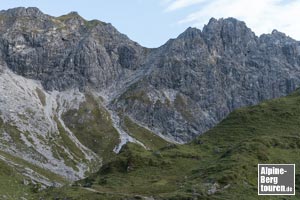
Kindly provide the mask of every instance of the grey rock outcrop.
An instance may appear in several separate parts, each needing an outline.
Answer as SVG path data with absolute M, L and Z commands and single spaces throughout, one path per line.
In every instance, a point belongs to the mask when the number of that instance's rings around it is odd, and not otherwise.
M 235 109 L 245 106 L 252 105 L 264 100 L 282 96 L 288 94 L 300 86 L 300 43 L 275 30 L 270 34 L 265 34 L 258 37 L 242 22 L 232 18 L 216 20 L 212 18 L 202 31 L 195 28 L 189 28 L 177 38 L 170 40 L 164 45 L 156 49 L 148 49 L 141 46 L 116 30 L 112 25 L 95 20 L 88 22 L 75 13 L 55 18 L 44 14 L 35 8 L 18 8 L 0 12 L 0 60 L 17 74 L 41 81 L 46 90 L 62 90 L 77 88 L 81 90 L 91 89 L 105 95 L 108 104 L 111 109 L 128 116 L 136 122 L 160 134 L 179 142 L 186 142 L 214 126 Z
M 235 109 L 245 106 L 253 105 L 264 100 L 286 95 L 293 91 L 300 83 L 300 43 L 277 31 L 258 37 L 243 23 L 234 18 L 216 20 L 212 18 L 202 31 L 194 28 L 189 28 L 175 40 L 171 40 L 157 50 L 159 54 L 148 62 L 156 64 L 151 73 L 137 83 L 128 94 L 118 100 L 117 108 L 121 108 L 133 118 L 157 132 L 165 134 L 177 141 L 185 142 L 213 127 Z M 145 94 L 146 98 L 137 98 L 132 94 Z
M 126 79 L 131 73 L 131 71 L 137 69 L 142 61 L 146 53 L 146 49 L 128 39 L 125 35 L 119 33 L 111 24 L 107 24 L 96 20 L 91 21 L 87 21 L 82 18 L 75 12 L 56 18 L 43 14 L 36 8 L 18 8 L 0 12 L 0 19 L 1 57 L 13 71 L 26 77 L 41 80 L 46 89 L 64 90 L 76 87 L 83 88 L 89 86 L 96 88 L 103 88 L 112 85 L 120 79 Z

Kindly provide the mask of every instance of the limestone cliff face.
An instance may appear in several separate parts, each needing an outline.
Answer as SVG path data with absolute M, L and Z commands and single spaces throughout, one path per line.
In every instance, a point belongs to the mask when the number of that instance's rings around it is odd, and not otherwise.
M 300 83 L 300 43 L 275 30 L 271 33 L 257 37 L 244 23 L 232 18 L 216 20 L 212 18 L 202 31 L 192 28 L 188 29 L 176 39 L 172 40 L 153 52 L 154 56 L 148 61 L 150 66 L 152 62 L 152 71 L 142 79 L 124 95 L 118 99 L 117 107 L 123 110 L 136 120 L 154 130 L 181 142 L 185 142 L 206 131 L 215 125 L 228 115 L 233 110 L 244 106 L 256 104 L 264 100 L 278 97 L 291 93 Z M 137 94 L 143 95 L 143 98 L 137 98 Z
M 48 91 L 56 90 L 63 91 L 77 88 L 81 91 L 93 91 L 103 97 L 106 106 L 114 112 L 126 116 L 156 133 L 178 142 L 186 142 L 217 124 L 234 109 L 244 106 L 255 104 L 263 100 L 281 96 L 291 93 L 300 83 L 300 43 L 277 31 L 257 37 L 244 23 L 233 18 L 223 19 L 211 19 L 202 31 L 194 28 L 189 28 L 177 38 L 170 40 L 160 48 L 150 49 L 141 46 L 116 30 L 112 25 L 98 21 L 86 21 L 76 13 L 71 13 L 67 15 L 55 18 L 44 14 L 35 8 L 17 8 L 0 12 L 0 64 L 7 67 L 18 75 L 41 81 L 44 88 Z
M 130 40 L 124 35 L 119 33 L 111 24 L 107 24 L 99 21 L 87 21 L 80 17 L 77 13 L 73 12 L 67 15 L 56 18 L 43 14 L 36 8 L 18 8 L 0 12 L 0 34 L 1 42 L 0 46 L 2 59 L 10 69 L 19 74 L 26 77 L 41 80 L 45 88 L 49 90 L 64 90 L 77 87 L 82 88 L 89 86 L 93 88 L 100 89 L 113 85 L 119 80 L 127 78 L 133 70 L 139 68 L 146 54 L 145 48 Z

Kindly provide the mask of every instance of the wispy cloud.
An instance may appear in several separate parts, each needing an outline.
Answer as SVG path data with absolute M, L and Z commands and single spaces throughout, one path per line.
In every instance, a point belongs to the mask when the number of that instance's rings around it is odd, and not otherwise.
M 178 22 L 180 24 L 187 24 L 201 28 L 212 17 L 218 18 L 233 17 L 237 18 L 246 22 L 251 29 L 258 34 L 266 33 L 270 32 L 274 29 L 284 32 L 292 37 L 296 39 L 300 39 L 300 28 L 299 24 L 300 14 L 300 0 L 224 0 L 165 0 L 165 11 L 171 12 L 193 6 L 197 11 L 189 14 Z
M 166 11 L 173 11 L 187 7 L 201 3 L 206 1 L 208 0 L 163 0 L 167 3 L 169 3 L 165 10 Z

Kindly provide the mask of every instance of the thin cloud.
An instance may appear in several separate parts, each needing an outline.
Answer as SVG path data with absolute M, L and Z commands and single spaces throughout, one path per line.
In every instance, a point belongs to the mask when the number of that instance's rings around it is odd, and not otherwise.
M 204 24 L 206 24 L 211 17 L 219 18 L 234 17 L 245 22 L 257 34 L 268 33 L 275 29 L 284 32 L 294 38 L 300 40 L 300 28 L 298 25 L 298 21 L 300 18 L 300 1 L 296 0 L 220 0 L 174 0 L 167 2 L 165 10 L 170 12 L 186 8 L 191 6 L 198 7 L 198 11 L 189 14 L 178 22 L 180 24 L 186 24 L 197 27 L 202 28 Z
M 165 10 L 165 11 L 169 12 L 167 11 L 173 11 L 184 8 L 197 4 L 208 1 L 206 0 L 163 0 L 168 3 L 169 3 L 169 4 Z

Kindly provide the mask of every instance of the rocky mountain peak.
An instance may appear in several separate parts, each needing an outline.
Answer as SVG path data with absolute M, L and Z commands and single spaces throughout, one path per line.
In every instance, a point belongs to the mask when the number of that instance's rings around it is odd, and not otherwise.
M 59 20 L 63 22 L 68 25 L 75 26 L 84 26 L 86 21 L 88 20 L 86 20 L 79 15 L 78 12 L 75 12 L 73 11 L 65 15 L 63 15 L 57 18 Z
M 41 80 L 44 87 L 48 89 L 62 90 L 79 87 L 81 89 L 90 85 L 98 88 L 108 87 L 112 85 L 116 79 L 124 79 L 130 71 L 139 68 L 144 55 L 145 49 L 116 30 L 112 25 L 96 20 L 88 21 L 81 17 L 78 13 L 74 12 L 58 17 L 49 16 L 44 14 L 36 8 L 17 8 L 6 11 L 1 11 L 0 24 L 0 33 L 1 37 L 0 54 L 4 63 L 8 66 L 15 72 L 26 77 Z
M 270 36 L 276 40 L 285 41 L 294 41 L 292 42 L 296 41 L 294 40 L 288 36 L 286 34 L 275 29 L 271 32 Z
M 2 15 L 4 14 L 8 16 L 15 17 L 43 17 L 45 14 L 41 12 L 38 8 L 34 7 L 29 7 L 27 8 L 23 7 L 20 7 L 16 8 L 0 11 L 0 15 Z
M 71 12 L 66 15 L 72 16 L 79 17 L 81 18 L 81 17 L 77 11 L 71 11 Z
M 208 32 L 212 31 L 217 32 L 218 30 L 220 31 L 225 28 L 230 28 L 234 30 L 237 29 L 245 29 L 250 30 L 243 21 L 240 21 L 234 18 L 221 18 L 219 19 L 211 18 L 208 24 L 204 26 L 203 31 L 204 32 Z
M 270 47 L 273 46 L 282 47 L 287 46 L 285 47 L 291 46 L 295 46 L 292 48 L 299 48 L 300 44 L 295 40 L 288 36 L 286 34 L 279 31 L 275 29 L 269 34 L 262 34 L 259 38 L 262 44 L 267 45 Z
M 218 19 L 212 18 L 202 31 L 196 28 L 189 28 L 176 39 L 171 40 L 161 47 L 154 49 L 147 49 L 134 42 L 111 25 L 97 20 L 87 21 L 75 12 L 58 17 L 53 17 L 42 14 L 38 9 L 30 8 L 19 8 L 0 12 L 4 23 L 0 27 L 0 62 L 19 75 L 40 81 L 46 90 L 57 90 L 62 91 L 77 88 L 81 91 L 92 89 L 103 95 L 112 110 L 122 110 L 122 113 L 158 134 L 162 134 L 176 141 L 185 142 L 211 128 L 235 109 L 243 106 L 255 104 L 263 100 L 285 95 L 293 91 L 300 84 L 300 74 L 299 43 L 279 33 L 268 34 L 258 38 L 245 23 L 234 18 Z M 28 15 L 41 15 L 44 19 L 31 17 L 30 20 L 15 16 L 13 21 L 10 16 L 18 12 Z
M 256 104 L 264 100 L 287 95 L 300 86 L 300 46 L 298 42 L 277 31 L 257 37 L 245 23 L 233 18 L 217 19 L 212 18 L 202 31 L 196 28 L 189 28 L 175 39 L 170 40 L 163 46 L 153 49 L 146 48 L 131 40 L 111 25 L 97 20 L 87 21 L 75 12 L 58 17 L 54 17 L 44 14 L 36 8 L 18 8 L 0 12 L 0 139 L 0 150 L 19 158 L 25 159 L 32 163 L 72 180 L 85 177 L 84 175 L 95 170 L 93 166 L 100 164 L 114 152 L 119 152 L 125 143 L 134 142 L 147 149 L 149 145 L 156 145 L 157 138 L 165 143 L 161 138 L 174 143 L 184 143 L 209 130 L 216 125 L 235 109 Z M 45 185 L 52 185 L 46 181 Z
M 282 96 L 291 92 L 300 85 L 300 59 L 299 55 L 300 49 L 298 43 L 281 34 L 268 34 L 265 40 L 259 39 L 245 23 L 234 18 L 220 19 L 219 20 L 212 18 L 202 31 L 194 28 L 189 28 L 177 38 L 169 41 L 163 46 L 157 50 L 161 54 L 151 61 L 155 66 L 150 74 L 131 93 L 147 94 L 149 98 L 147 106 L 145 99 L 138 101 L 131 101 L 127 99 L 120 99 L 118 107 L 122 107 L 134 119 L 148 125 L 153 130 L 160 130 L 164 133 L 172 135 L 173 139 L 177 141 L 187 141 L 190 136 L 205 132 L 225 117 L 233 110 L 248 105 L 253 105 L 263 100 Z M 277 45 L 277 39 L 279 35 L 284 43 Z M 156 115 L 160 117 L 153 118 Z
M 201 30 L 200 30 L 196 28 L 190 27 L 186 29 L 183 33 L 178 36 L 178 39 L 193 39 L 197 37 L 201 37 Z
M 257 38 L 250 28 L 247 27 L 245 23 L 234 18 L 228 18 L 224 19 L 222 18 L 218 20 L 212 17 L 207 25 L 205 25 L 203 29 L 202 34 L 208 46 L 211 51 L 218 52 L 218 54 L 223 54 L 225 51 L 233 55 L 238 54 L 244 53 L 243 49 L 249 48 L 253 48 L 255 46 Z

